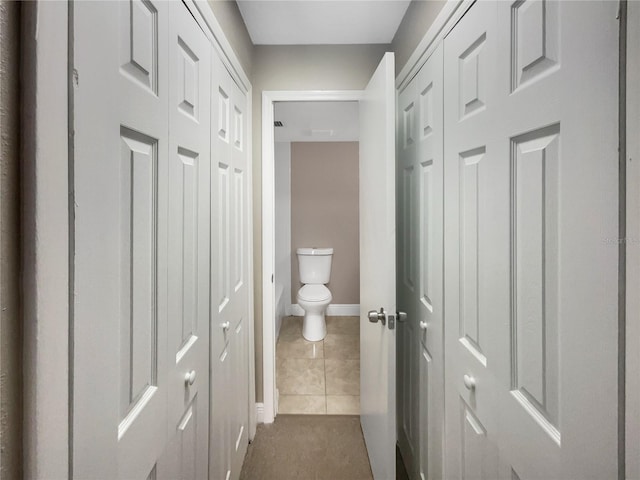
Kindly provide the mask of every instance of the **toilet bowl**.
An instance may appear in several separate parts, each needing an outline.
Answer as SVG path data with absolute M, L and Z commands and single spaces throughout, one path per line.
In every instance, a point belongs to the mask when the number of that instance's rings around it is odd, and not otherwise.
M 326 332 L 325 312 L 332 299 L 331 291 L 324 285 L 330 281 L 331 263 L 333 252 L 333 248 L 298 248 L 296 252 L 298 257 L 300 280 L 304 285 L 299 290 L 297 294 L 297 303 L 304 310 L 303 329 L 303 337 L 309 341 L 319 341 L 324 339 Z
M 303 337 L 309 341 L 321 341 L 326 335 L 326 329 L 325 312 L 332 299 L 331 293 L 327 287 L 323 285 L 312 284 L 310 285 L 305 285 L 298 291 L 297 298 L 297 303 L 305 312 L 303 323 Z

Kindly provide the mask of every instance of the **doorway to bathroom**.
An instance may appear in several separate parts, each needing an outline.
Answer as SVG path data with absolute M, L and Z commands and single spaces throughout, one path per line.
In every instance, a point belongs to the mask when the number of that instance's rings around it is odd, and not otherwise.
M 274 136 L 275 106 L 279 102 L 309 101 L 358 102 L 359 154 L 358 188 L 359 224 L 359 286 L 361 311 L 359 317 L 360 352 L 360 421 L 374 476 L 384 478 L 395 478 L 396 352 L 395 217 L 395 93 L 393 53 L 386 52 L 365 88 L 359 91 L 262 91 L 262 222 L 262 323 L 263 353 L 256 358 L 262 358 L 263 388 L 263 405 L 257 405 L 259 419 L 266 423 L 273 423 L 276 413 L 277 398 L 276 379 L 275 271 L 275 218 L 274 169 L 275 140 Z
M 274 323 L 276 395 L 276 412 L 282 414 L 333 414 L 358 415 L 360 390 L 359 263 L 359 147 L 358 101 L 292 101 L 274 103 L 274 293 Z M 309 265 L 315 265 L 319 253 L 325 253 L 325 265 L 330 266 L 330 278 L 301 278 L 299 258 L 310 260 Z M 320 273 L 312 266 L 311 276 Z M 300 257 L 303 252 L 314 254 Z
M 272 422 L 276 414 L 294 413 L 359 415 L 360 376 L 359 221 L 359 111 L 360 91 L 324 91 L 320 92 L 280 92 L 269 98 L 263 97 L 263 170 L 262 174 L 263 206 L 262 212 L 263 274 L 263 418 L 266 423 Z M 332 298 L 325 312 L 327 334 L 321 341 L 309 342 L 302 335 L 304 309 L 298 304 L 297 295 L 301 287 L 296 250 L 303 247 L 333 248 L 330 283 L 326 284 Z

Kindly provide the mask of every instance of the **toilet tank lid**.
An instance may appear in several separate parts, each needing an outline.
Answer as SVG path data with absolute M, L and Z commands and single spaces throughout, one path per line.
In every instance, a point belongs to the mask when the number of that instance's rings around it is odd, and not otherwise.
M 310 248 L 307 247 L 303 248 L 298 248 L 296 251 L 298 255 L 333 255 L 333 248 L 316 248 L 314 247 Z

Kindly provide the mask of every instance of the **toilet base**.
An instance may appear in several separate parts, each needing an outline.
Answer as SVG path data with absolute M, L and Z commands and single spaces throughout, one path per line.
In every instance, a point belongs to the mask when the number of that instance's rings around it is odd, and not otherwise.
M 308 341 L 316 342 L 324 339 L 326 335 L 326 324 L 324 312 L 322 313 L 305 313 L 303 320 L 303 337 Z

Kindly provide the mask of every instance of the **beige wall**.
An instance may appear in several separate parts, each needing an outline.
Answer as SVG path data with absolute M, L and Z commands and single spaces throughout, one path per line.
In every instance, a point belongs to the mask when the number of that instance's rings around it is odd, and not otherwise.
M 247 76 L 251 79 L 253 62 L 253 53 L 254 47 L 236 2 L 233 0 L 209 0 L 209 4 L 216 18 L 223 30 L 233 50 L 241 64 Z
M 446 3 L 446 0 L 412 0 L 392 42 L 392 48 L 395 53 L 396 63 L 396 75 L 400 72 L 420 42 L 431 25 Z
M 266 90 L 360 90 L 365 87 L 385 52 L 390 50 L 390 45 L 341 45 L 317 46 L 255 46 L 254 54 L 252 83 L 253 89 L 253 110 L 252 114 L 253 126 L 253 178 L 254 252 L 254 296 L 256 379 L 256 401 L 261 402 L 263 398 L 262 355 L 262 223 L 261 208 L 262 159 L 261 152 L 262 92 Z
M 332 304 L 359 304 L 359 146 L 358 142 L 293 142 L 291 146 L 291 274 L 292 283 L 291 292 L 292 303 L 297 303 L 296 296 L 300 285 L 296 249 L 302 247 L 332 247 L 334 251 L 331 278 L 328 287 L 332 294 Z
M 1 304 L 0 329 L 0 478 L 13 479 L 22 478 L 22 338 L 20 298 L 20 240 L 19 213 L 20 184 L 19 175 L 20 153 L 19 131 L 20 115 L 19 105 L 20 22 L 20 3 L 3 0 L 0 4 L 0 210 L 0 296 Z

